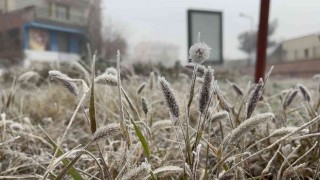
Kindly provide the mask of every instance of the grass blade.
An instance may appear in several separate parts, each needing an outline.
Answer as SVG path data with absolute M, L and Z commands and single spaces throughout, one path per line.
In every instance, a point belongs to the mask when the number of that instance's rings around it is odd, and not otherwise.
M 57 146 L 57 145 L 49 135 L 50 134 L 47 134 L 45 130 L 41 127 L 40 127 L 43 132 L 44 132 L 46 136 L 49 140 L 49 142 L 53 147 L 54 149 L 58 148 L 57 153 L 57 157 L 61 156 L 63 153 L 64 155 L 64 153 L 61 148 Z M 72 167 L 68 170 L 68 171 L 70 175 L 71 175 L 74 180 L 83 180 L 83 179 L 76 169 Z M 68 158 L 64 158 L 62 161 L 62 162 L 66 167 L 70 162 L 70 160 Z
M 94 90 L 94 82 L 92 81 L 91 89 L 90 98 L 89 113 L 90 120 L 90 124 L 92 135 L 96 130 L 97 129 L 96 126 L 95 110 L 95 99 L 94 95 L 95 97 Z
M 131 121 L 134 127 L 136 133 L 143 147 L 146 157 L 149 158 L 150 156 L 150 152 L 148 144 L 145 138 L 138 127 L 132 119 L 131 120 Z
M 95 101 L 94 86 L 95 70 L 95 61 L 96 57 L 94 54 L 92 62 L 92 76 L 91 85 L 90 102 L 89 109 L 90 125 L 92 134 L 96 131 L 97 127 L 96 126 L 95 109 Z

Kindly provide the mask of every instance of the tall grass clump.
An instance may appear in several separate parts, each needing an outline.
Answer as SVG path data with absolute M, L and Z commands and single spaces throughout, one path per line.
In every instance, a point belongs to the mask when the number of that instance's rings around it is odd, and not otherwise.
M 109 67 L 101 73 L 95 71 L 96 55 L 89 55 L 89 66 L 80 62 L 70 70 L 62 69 L 50 70 L 48 79 L 35 71 L 25 71 L 11 82 L 9 87 L 4 87 L 1 93 L 0 136 L 0 179 L 100 179 L 105 180 L 148 179 L 152 180 L 169 179 L 189 179 L 193 180 L 232 179 L 320 179 L 319 143 L 320 137 L 319 111 L 320 105 L 319 83 L 305 79 L 303 85 L 295 80 L 281 80 L 270 77 L 273 67 L 255 84 L 243 82 L 244 79 L 229 78 L 234 82 L 219 78 L 219 72 L 208 66 L 206 60 L 216 51 L 200 40 L 200 33 L 198 40 L 189 50 L 190 63 L 186 69 L 180 69 L 183 74 L 177 80 L 155 69 L 146 76 L 138 76 L 128 67 L 124 68 L 132 73 L 124 74 L 120 53 L 115 51 L 116 67 Z M 41 83 L 32 81 L 33 78 L 39 79 Z

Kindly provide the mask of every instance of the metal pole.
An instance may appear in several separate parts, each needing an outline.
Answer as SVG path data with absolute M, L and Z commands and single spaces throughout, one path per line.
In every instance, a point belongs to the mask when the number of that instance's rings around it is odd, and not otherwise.
M 268 28 L 268 24 L 269 10 L 270 0 L 261 0 L 260 3 L 260 13 L 259 28 L 257 44 L 258 45 L 256 63 L 255 78 L 255 82 L 258 83 L 259 79 L 264 77 L 266 64 L 266 54 L 267 44 Z

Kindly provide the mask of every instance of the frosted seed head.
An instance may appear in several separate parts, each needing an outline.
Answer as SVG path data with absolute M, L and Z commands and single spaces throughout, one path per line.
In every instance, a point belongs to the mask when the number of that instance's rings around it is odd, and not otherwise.
M 23 130 L 24 128 L 22 124 L 15 122 L 11 124 L 9 125 L 11 126 L 9 126 L 11 130 L 15 132 L 19 132 Z
M 25 82 L 29 80 L 34 77 L 38 77 L 37 78 L 41 76 L 36 72 L 34 71 L 29 71 L 27 72 L 26 72 L 19 76 L 18 81 L 18 82 L 23 83 L 21 82 Z
M 294 177 L 298 174 L 298 175 L 302 173 L 301 172 L 307 167 L 307 164 L 305 163 L 304 163 L 291 167 L 289 167 L 284 171 L 282 176 L 284 177 L 282 178 L 289 179 L 290 179 Z
M 165 79 L 164 77 L 159 77 L 159 85 L 162 92 L 165 98 L 170 111 L 171 115 L 177 118 L 180 116 L 179 107 L 176 99 L 173 93 L 172 89 L 170 85 Z
M 147 114 L 149 110 L 148 104 L 145 98 L 143 97 L 141 98 L 142 108 L 143 110 L 146 115 L 147 115 Z
M 117 76 L 117 70 L 115 68 L 111 67 L 110 67 L 106 69 L 105 73 L 110 74 L 114 76 Z
M 49 76 L 51 80 L 55 80 L 54 79 L 62 83 L 66 89 L 67 89 L 73 94 L 76 96 L 78 96 L 79 92 L 77 85 L 72 81 L 74 79 L 72 79 L 65 74 L 61 73 L 62 72 L 55 70 L 51 70 L 53 71 L 49 71 Z
M 264 114 L 259 114 L 252 117 L 241 123 L 237 128 L 233 130 L 225 143 L 229 142 L 231 143 L 237 140 L 242 137 L 245 133 L 253 129 L 257 126 L 262 123 L 266 123 L 267 121 L 272 119 L 274 118 L 274 114 L 270 113 L 262 113 Z M 225 140 L 227 138 L 226 136 Z
M 197 43 L 190 47 L 189 54 L 189 58 L 195 63 L 200 64 L 204 62 L 205 60 L 209 59 L 211 49 L 207 44 L 198 42 L 199 43 Z
M 289 93 L 291 94 L 288 94 L 285 100 L 284 105 L 284 109 L 286 109 L 292 102 L 296 96 L 298 92 L 298 90 L 294 90 Z
M 303 97 L 306 101 L 310 102 L 311 98 L 310 92 L 308 90 L 304 85 L 300 84 L 297 85 L 297 86 L 299 89 Z
M 257 103 L 261 97 L 262 96 L 264 83 L 262 78 L 260 78 L 258 83 L 255 87 L 251 93 L 249 97 L 249 100 L 247 106 L 247 118 L 250 118 L 255 108 Z
M 205 113 L 204 112 L 209 103 L 211 93 L 212 89 L 213 75 L 213 71 L 210 66 L 205 70 L 204 76 L 203 80 L 204 79 L 201 89 L 200 93 L 199 106 L 199 110 L 201 113 Z
M 144 162 L 139 166 L 134 168 L 129 171 L 123 176 L 122 180 L 141 179 L 146 179 L 146 178 L 150 172 L 151 170 L 151 165 L 148 163 Z
M 146 85 L 145 81 L 144 83 L 141 84 L 137 89 L 137 94 L 140 94 L 144 89 Z
M 114 136 L 120 133 L 120 125 L 117 123 L 111 123 L 111 124 L 101 127 L 98 129 L 96 131 L 93 135 L 92 140 L 95 141 L 99 140 L 103 138 L 110 137 Z
M 117 86 L 118 84 L 117 77 L 113 75 L 108 73 L 105 73 L 95 78 L 95 80 L 94 80 L 96 84 L 106 85 L 113 86 Z

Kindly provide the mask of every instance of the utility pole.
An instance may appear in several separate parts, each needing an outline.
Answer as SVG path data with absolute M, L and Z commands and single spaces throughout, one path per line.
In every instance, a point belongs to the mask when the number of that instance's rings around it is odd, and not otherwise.
M 268 26 L 269 10 L 270 0 L 261 0 L 260 3 L 260 14 L 259 27 L 257 45 L 258 45 L 257 50 L 256 66 L 255 73 L 255 83 L 258 83 L 259 79 L 264 77 L 266 65 L 266 54 L 267 44 L 268 30 Z

